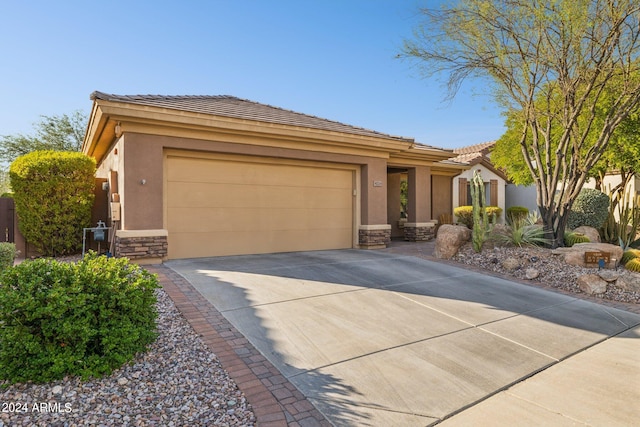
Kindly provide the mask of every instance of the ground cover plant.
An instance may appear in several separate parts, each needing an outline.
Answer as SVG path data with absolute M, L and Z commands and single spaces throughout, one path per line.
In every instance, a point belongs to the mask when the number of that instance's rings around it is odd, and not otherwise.
M 67 375 L 76 375 L 84 378 L 101 376 L 110 373 L 132 359 L 156 339 L 156 298 L 154 290 L 159 286 L 156 276 L 123 258 L 108 258 L 91 252 L 76 263 L 65 263 L 50 259 L 27 261 L 0 273 L 0 375 L 0 379 L 10 383 L 30 381 L 46 382 L 62 378 Z

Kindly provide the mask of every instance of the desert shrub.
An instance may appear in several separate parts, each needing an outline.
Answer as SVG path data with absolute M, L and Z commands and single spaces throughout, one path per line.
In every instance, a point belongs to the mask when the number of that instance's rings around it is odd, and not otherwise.
M 590 239 L 584 234 L 576 232 L 567 232 L 564 236 L 564 242 L 567 247 L 571 247 L 577 243 L 583 243 L 590 242 Z
M 158 287 L 157 278 L 135 264 L 130 264 L 126 258 L 108 258 L 91 252 L 77 263 L 64 263 L 49 259 L 27 261 L 4 271 L 0 277 L 0 333 L 0 378 L 12 383 L 25 381 L 44 382 L 62 378 L 67 375 L 77 375 L 86 378 L 108 374 L 134 358 L 136 353 L 144 351 L 147 345 L 155 340 L 156 299 L 154 290 Z
M 0 273 L 13 265 L 18 252 L 14 243 L 4 242 L 0 242 Z
M 82 247 L 82 229 L 90 226 L 91 212 L 94 199 L 94 186 L 95 160 L 81 153 L 74 152 L 36 151 L 17 158 L 10 166 L 10 177 L 20 229 L 26 240 L 34 246 L 36 250 L 46 256 L 53 256 L 76 252 Z
M 497 222 L 501 215 L 503 210 L 500 207 L 496 206 L 487 206 L 486 209 L 487 214 L 489 217 L 490 222 L 494 224 L 497 223 Z
M 457 222 L 461 223 L 471 229 L 473 229 L 473 206 L 460 206 L 455 208 L 454 209 L 454 214 L 457 218 Z M 491 223 L 496 223 L 502 212 L 502 208 L 495 206 L 486 206 L 486 212 L 488 216 Z
M 456 217 L 458 222 L 466 226 L 470 229 L 474 228 L 473 227 L 473 206 L 461 206 L 454 208 L 454 214 Z
M 609 210 L 610 200 L 608 195 L 600 191 L 594 189 L 584 188 L 580 192 L 573 204 L 572 210 L 569 212 L 567 226 L 569 229 L 574 229 L 580 226 L 588 226 L 599 229 L 603 226 L 609 215 Z
M 517 219 L 505 228 L 501 228 L 492 234 L 491 238 L 498 243 L 515 245 L 521 247 L 526 245 L 533 246 L 550 245 L 550 240 L 545 237 L 543 226 L 537 224 L 539 218 L 537 210 L 529 213 L 526 217 Z
M 511 224 L 515 221 L 524 220 L 529 213 L 529 209 L 527 207 L 519 206 L 512 206 L 506 209 L 506 219 L 509 224 Z

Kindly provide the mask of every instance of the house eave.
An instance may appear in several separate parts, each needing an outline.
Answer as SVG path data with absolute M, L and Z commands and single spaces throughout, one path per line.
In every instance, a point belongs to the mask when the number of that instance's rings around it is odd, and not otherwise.
M 221 136 L 226 135 L 237 143 L 243 143 L 233 136 L 242 135 L 248 144 L 265 144 L 287 148 L 301 146 L 312 151 L 345 152 L 357 152 L 367 156 L 388 158 L 390 154 L 410 150 L 414 140 L 399 137 L 369 136 L 333 131 L 206 114 L 119 102 L 96 99 L 93 105 L 86 136 L 83 145 L 83 152 L 95 158 L 99 164 L 118 136 L 126 132 L 166 135 L 188 138 L 219 140 Z

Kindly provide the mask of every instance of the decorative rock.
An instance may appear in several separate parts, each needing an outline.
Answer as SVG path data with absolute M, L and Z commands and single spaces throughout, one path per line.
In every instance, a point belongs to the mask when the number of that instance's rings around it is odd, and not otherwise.
M 599 277 L 598 275 L 592 274 L 586 274 L 578 277 L 577 282 L 578 287 L 584 292 L 589 295 L 594 295 L 601 294 L 606 292 L 607 286 L 607 282 Z
M 615 281 L 615 286 L 626 291 L 633 292 L 640 292 L 640 275 L 638 274 L 627 272 L 625 272 L 619 275 L 621 276 Z
M 573 230 L 575 232 L 583 234 L 588 237 L 591 243 L 599 243 L 601 242 L 600 237 L 598 230 L 592 227 L 588 226 L 580 226 Z
M 520 263 L 518 259 L 511 257 L 509 257 L 502 261 L 502 266 L 505 270 L 510 271 L 514 271 L 520 267 Z
M 612 270 L 602 270 L 598 272 L 598 276 L 607 282 L 610 283 L 616 282 L 616 280 L 620 277 L 620 273 Z
M 442 259 L 450 259 L 456 254 L 461 246 L 471 238 L 471 230 L 464 226 L 453 225 L 447 224 L 443 224 L 438 231 L 434 252 L 434 257 Z
M 592 263 L 588 265 L 585 262 L 585 252 L 607 252 L 611 254 L 611 262 L 609 267 L 611 268 L 615 267 L 613 259 L 618 261 L 621 259 L 623 251 L 619 246 L 605 243 L 578 243 L 571 247 L 565 248 L 559 248 L 554 250 L 554 254 L 564 254 L 564 260 L 567 264 L 585 267 L 593 267 Z
M 537 269 L 532 268 L 528 268 L 525 273 L 525 277 L 530 280 L 534 279 L 539 277 L 540 273 Z
M 61 386 L 57 385 L 53 387 L 52 392 L 54 395 L 58 395 L 62 394 L 63 390 L 63 388 Z
M 117 380 L 118 385 L 124 386 L 125 385 L 129 382 L 127 378 L 122 377 Z

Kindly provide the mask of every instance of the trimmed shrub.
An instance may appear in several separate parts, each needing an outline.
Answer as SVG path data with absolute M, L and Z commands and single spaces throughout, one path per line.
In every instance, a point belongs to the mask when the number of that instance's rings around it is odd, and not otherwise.
M 4 242 L 0 242 L 0 272 L 1 272 L 8 268 L 13 266 L 16 257 L 18 253 L 15 243 Z
M 10 166 L 10 177 L 19 223 L 20 230 L 27 241 L 34 246 L 37 251 L 46 256 L 54 256 L 77 252 L 81 248 L 83 228 L 90 226 L 92 205 L 94 200 L 94 188 L 95 160 L 81 153 L 52 151 L 36 151 L 17 158 Z
M 584 234 L 576 232 L 569 232 L 564 234 L 564 242 L 567 247 L 571 247 L 577 243 L 583 243 L 590 242 L 590 239 Z
M 569 213 L 568 217 L 567 228 L 574 229 L 580 226 L 588 226 L 599 229 L 603 226 L 608 217 L 609 213 L 610 200 L 608 195 L 600 191 L 593 189 L 586 188 L 582 189 L 574 202 L 572 209 Z
M 3 272 L 0 278 L 0 337 L 0 378 L 12 383 L 29 381 L 44 382 L 60 379 L 67 375 L 77 375 L 86 378 L 110 373 L 132 359 L 156 338 L 156 298 L 154 290 L 158 287 L 157 277 L 124 258 L 108 258 L 91 252 L 76 264 L 59 262 L 51 259 L 39 259 L 24 262 Z
M 461 206 L 454 208 L 454 214 L 456 217 L 458 222 L 465 225 L 470 229 L 474 228 L 473 227 L 473 206 Z
M 457 222 L 458 222 L 466 226 L 470 229 L 473 229 L 473 206 L 461 206 L 454 208 L 454 214 L 457 218 Z M 486 211 L 489 218 L 489 223 L 496 223 L 502 212 L 502 208 L 495 206 L 487 206 Z
M 512 224 L 516 222 L 522 221 L 526 219 L 529 213 L 529 209 L 527 207 L 519 206 L 512 206 L 506 209 L 506 219 L 509 224 Z

